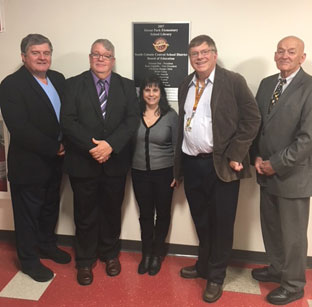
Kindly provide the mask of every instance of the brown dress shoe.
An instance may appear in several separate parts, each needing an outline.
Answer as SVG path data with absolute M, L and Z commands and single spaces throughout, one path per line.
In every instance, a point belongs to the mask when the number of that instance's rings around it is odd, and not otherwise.
M 203 300 L 210 303 L 217 301 L 222 295 L 223 292 L 222 285 L 208 281 L 203 296 Z
M 121 265 L 118 258 L 117 257 L 112 259 L 106 260 L 106 271 L 107 275 L 112 276 L 116 276 L 120 273 L 121 269 Z
M 180 270 L 180 273 L 181 277 L 185 278 L 189 278 L 189 279 L 193 278 L 197 278 L 200 277 L 200 276 L 197 271 L 195 265 L 191 266 L 185 267 Z
M 81 267 L 77 269 L 77 280 L 80 285 L 89 285 L 91 284 L 93 280 L 93 276 L 92 269 L 91 267 Z

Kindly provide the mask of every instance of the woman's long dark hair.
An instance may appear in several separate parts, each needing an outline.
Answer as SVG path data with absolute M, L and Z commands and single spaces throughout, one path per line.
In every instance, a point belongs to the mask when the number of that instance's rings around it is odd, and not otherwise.
M 161 116 L 165 115 L 171 108 L 168 102 L 166 92 L 163 84 L 159 77 L 156 75 L 150 75 L 146 77 L 145 77 L 142 82 L 140 87 L 139 100 L 140 110 L 142 115 L 143 115 L 146 109 L 146 103 L 143 97 L 143 92 L 146 87 L 150 87 L 154 86 L 159 88 L 160 90 L 160 97 L 159 106 L 155 113 L 159 114 Z

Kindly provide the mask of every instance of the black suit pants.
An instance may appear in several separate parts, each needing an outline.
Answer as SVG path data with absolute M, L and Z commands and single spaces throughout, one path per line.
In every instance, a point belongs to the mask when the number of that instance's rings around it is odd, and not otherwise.
M 142 250 L 142 254 L 152 254 L 162 256 L 166 254 L 165 245 L 165 240 L 167 236 L 170 224 L 171 216 L 171 205 L 173 192 L 173 188 L 169 187 L 173 179 L 173 167 L 157 170 L 147 171 L 143 171 L 132 169 L 132 179 L 135 196 L 140 210 L 140 216 L 139 218 L 141 230 Z
M 10 183 L 12 201 L 14 217 L 16 241 L 17 254 L 23 269 L 31 269 L 36 267 L 40 261 L 38 253 L 38 249 L 47 250 L 55 247 L 57 238 L 55 234 L 55 229 L 58 219 L 59 211 L 61 172 L 57 171 L 53 175 L 48 181 L 37 184 L 20 184 Z
M 236 213 L 239 189 L 239 181 L 225 182 L 221 181 L 217 176 L 213 165 L 213 161 L 212 157 L 206 158 L 195 157 L 183 155 L 184 179 L 184 186 L 191 213 L 199 240 L 198 260 L 196 264 L 197 271 L 202 277 L 219 284 L 223 283 L 225 277 L 227 264 L 231 255 L 233 240 L 233 231 Z
M 90 178 L 80 178 L 69 176 L 74 196 L 74 218 L 76 229 L 75 247 L 76 257 L 76 263 L 77 267 L 91 266 L 98 259 L 105 261 L 117 257 L 120 251 L 121 213 L 121 209 L 124 196 L 126 176 L 109 176 L 103 173 L 99 176 Z

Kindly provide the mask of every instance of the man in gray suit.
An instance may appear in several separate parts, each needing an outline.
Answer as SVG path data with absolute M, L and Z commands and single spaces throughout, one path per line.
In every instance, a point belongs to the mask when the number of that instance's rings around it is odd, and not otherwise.
M 255 159 L 255 167 L 257 171 L 257 179 L 260 186 L 260 200 L 261 222 L 264 243 L 270 266 L 252 270 L 252 276 L 259 281 L 280 283 L 280 286 L 268 294 L 267 299 L 271 304 L 283 305 L 303 297 L 304 293 L 307 249 L 307 233 L 310 198 L 312 192 L 312 77 L 304 72 L 301 65 L 306 58 L 303 41 L 296 37 L 290 36 L 284 38 L 278 43 L 274 58 L 280 73 L 266 78 L 261 82 L 256 98 L 262 115 L 262 125 L 252 151 Z
M 198 260 L 195 265 L 183 268 L 180 273 L 183 278 L 194 278 L 201 277 L 207 279 L 207 285 L 202 298 L 208 302 L 214 302 L 222 296 L 222 286 L 225 276 L 227 264 L 231 254 L 233 239 L 233 232 L 239 189 L 240 179 L 250 177 L 249 162 L 249 148 L 258 131 L 260 123 L 260 115 L 254 98 L 246 83 L 245 79 L 240 75 L 217 66 L 217 51 L 215 43 L 209 36 L 201 35 L 196 37 L 190 42 L 188 50 L 191 64 L 195 72 L 186 77 L 179 88 L 179 118 L 178 135 L 175 162 L 175 177 L 178 181 L 184 174 L 184 186 L 191 213 L 199 240 Z

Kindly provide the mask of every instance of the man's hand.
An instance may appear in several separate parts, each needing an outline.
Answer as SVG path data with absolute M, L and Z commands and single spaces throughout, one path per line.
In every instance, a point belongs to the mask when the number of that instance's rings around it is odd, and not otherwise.
M 174 188 L 178 188 L 180 184 L 180 182 L 178 180 L 174 179 L 173 180 L 170 185 L 170 187 Z
M 255 167 L 258 174 L 264 175 L 264 174 L 262 170 L 261 166 L 263 162 L 263 159 L 260 157 L 256 157 L 255 162 Z
M 243 167 L 242 163 L 234 161 L 230 161 L 229 164 L 229 165 L 234 171 L 238 172 L 242 170 L 243 168 Z
M 262 172 L 267 176 L 271 176 L 275 174 L 276 173 L 272 167 L 271 162 L 268 160 L 264 161 L 263 161 L 260 168 L 261 168 Z
M 261 157 L 257 157 L 255 161 L 255 167 L 258 173 L 262 175 L 269 176 L 271 176 L 275 174 L 276 173 L 274 169 L 273 169 L 270 161 L 269 160 L 265 160 L 265 162 Z
M 61 142 L 59 149 L 57 153 L 58 156 L 61 156 L 65 155 L 65 149 L 63 144 Z
M 92 148 L 89 152 L 95 160 L 99 162 L 99 163 L 103 163 L 107 161 L 110 157 L 110 155 L 112 152 L 112 147 L 106 141 L 102 140 L 97 140 L 93 138 L 92 137 L 92 142 L 97 145 L 96 147 Z

